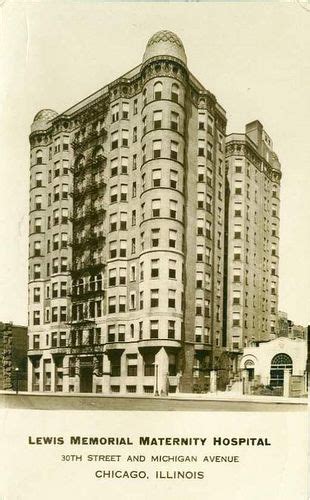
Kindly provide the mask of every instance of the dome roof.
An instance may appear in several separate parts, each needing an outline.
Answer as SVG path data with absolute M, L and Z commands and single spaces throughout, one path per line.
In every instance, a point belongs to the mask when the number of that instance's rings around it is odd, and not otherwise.
M 58 115 L 58 113 L 50 109 L 45 109 L 41 110 L 36 114 L 34 118 L 34 122 L 43 120 L 45 121 L 49 121 L 54 118 Z
M 185 50 L 182 42 L 178 36 L 174 33 L 166 30 L 162 30 L 154 34 L 149 40 L 147 44 L 145 52 L 143 58 L 143 62 L 155 56 L 161 56 L 170 55 L 179 59 L 184 63 L 187 64 L 187 60 Z

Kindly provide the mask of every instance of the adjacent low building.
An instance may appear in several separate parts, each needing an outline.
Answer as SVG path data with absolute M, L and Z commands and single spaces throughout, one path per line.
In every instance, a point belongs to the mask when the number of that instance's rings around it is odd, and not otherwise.
M 27 348 L 28 344 L 27 327 L 23 326 L 15 325 L 11 323 L 4 323 L 0 322 L 0 390 L 16 390 L 18 382 L 18 388 L 21 390 L 27 390 Z

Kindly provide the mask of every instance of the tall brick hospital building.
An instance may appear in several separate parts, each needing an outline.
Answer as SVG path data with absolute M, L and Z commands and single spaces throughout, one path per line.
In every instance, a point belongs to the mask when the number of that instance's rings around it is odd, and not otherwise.
M 275 331 L 277 316 L 280 166 L 269 138 L 258 120 L 246 125 L 245 133 L 226 136 L 226 115 L 216 97 L 191 74 L 182 42 L 173 32 L 160 31 L 149 39 L 141 64 L 61 114 L 45 108 L 37 113 L 31 126 L 29 265 L 29 334 L 28 371 L 29 391 L 159 394 L 207 390 L 211 371 L 217 370 L 219 386 L 224 386 L 238 367 L 238 361 L 244 347 L 253 340 L 269 340 Z

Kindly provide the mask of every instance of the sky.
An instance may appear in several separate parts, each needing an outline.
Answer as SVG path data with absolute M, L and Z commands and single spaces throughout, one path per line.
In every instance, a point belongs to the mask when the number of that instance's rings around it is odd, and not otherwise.
M 282 165 L 280 228 L 280 276 L 279 309 L 288 313 L 289 318 L 297 324 L 310 325 L 310 222 L 310 130 L 310 6 L 296 2 L 246 3 L 231 2 L 185 3 L 108 3 L 92 1 L 5 1 L 0 9 L 0 111 L 0 321 L 12 321 L 17 324 L 27 324 L 28 211 L 29 147 L 28 137 L 35 112 L 45 107 L 61 112 L 140 63 L 147 41 L 156 31 L 167 29 L 176 32 L 184 43 L 190 70 L 216 97 L 227 113 L 229 132 L 243 132 L 246 123 L 258 118 L 262 122 L 273 143 Z

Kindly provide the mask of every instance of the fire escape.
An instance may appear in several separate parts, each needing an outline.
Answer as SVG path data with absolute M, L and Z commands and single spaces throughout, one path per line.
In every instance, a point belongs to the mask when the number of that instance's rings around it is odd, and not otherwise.
M 73 198 L 72 231 L 72 239 L 70 243 L 72 247 L 72 265 L 71 272 L 72 286 L 70 295 L 72 306 L 69 341 L 68 340 L 69 353 L 73 355 L 101 353 L 103 349 L 95 318 L 102 316 L 102 299 L 105 293 L 105 280 L 103 276 L 106 262 L 104 251 L 106 240 L 106 234 L 103 228 L 107 205 L 104 199 L 106 187 L 105 167 L 107 162 L 103 152 L 102 144 L 106 136 L 106 130 L 102 127 L 99 132 L 94 126 L 88 133 L 78 134 L 72 144 L 75 155 L 75 163 L 72 169 L 73 177 L 73 188 L 71 194 Z

